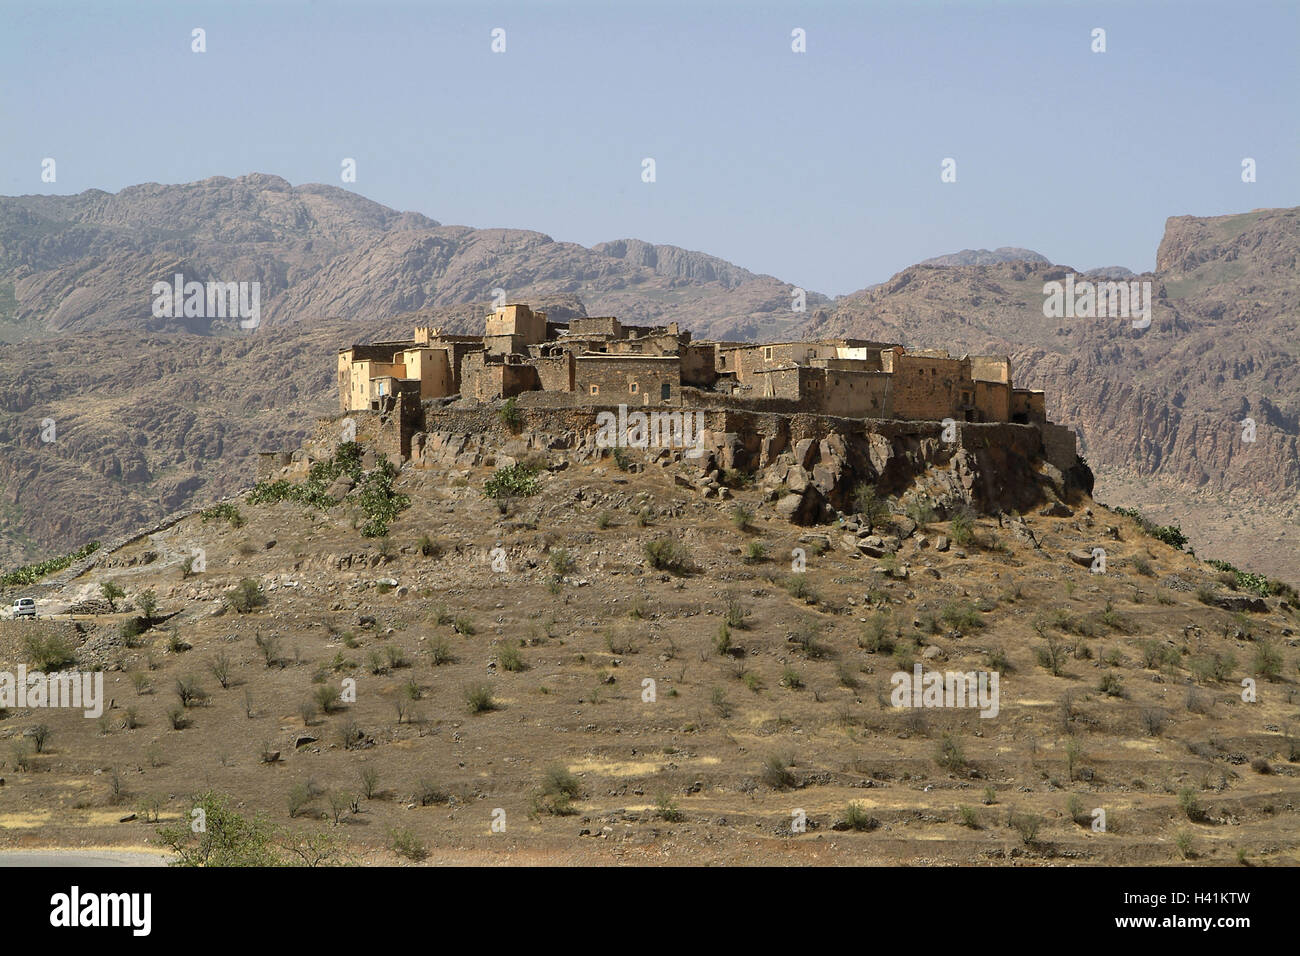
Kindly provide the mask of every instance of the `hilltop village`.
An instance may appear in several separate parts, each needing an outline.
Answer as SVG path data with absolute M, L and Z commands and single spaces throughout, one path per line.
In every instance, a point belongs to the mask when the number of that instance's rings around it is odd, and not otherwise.
M 381 411 L 400 399 L 412 404 L 455 396 L 480 403 L 519 397 L 521 402 L 555 407 L 630 406 L 693 408 L 725 402 L 730 407 L 854 418 L 1032 424 L 1046 424 L 1044 392 L 1012 387 L 1010 360 L 1005 356 L 952 357 L 942 350 L 910 350 L 901 345 L 853 339 L 769 343 L 695 342 L 674 323 L 663 327 L 627 326 L 614 317 L 575 318 L 567 323 L 549 323 L 546 313 L 513 303 L 488 314 L 483 335 L 446 335 L 439 328 L 415 327 L 413 340 L 350 346 L 337 353 L 340 412 Z

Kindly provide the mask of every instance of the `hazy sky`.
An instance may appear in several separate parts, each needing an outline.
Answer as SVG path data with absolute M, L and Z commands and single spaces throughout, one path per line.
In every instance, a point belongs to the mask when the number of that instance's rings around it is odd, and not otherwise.
M 343 186 L 390 206 L 422 212 L 445 224 L 535 229 L 583 245 L 630 236 L 704 251 L 819 292 L 839 295 L 879 281 L 917 260 L 969 247 L 1024 246 L 1080 269 L 1114 264 L 1151 269 L 1166 217 L 1299 205 L 1300 4 L 1293 2 L 990 3 L 880 2 L 451 2 L 69 3 L 0 1 L 0 193 L 65 193 L 258 172 Z M 357 159 L 357 182 L 339 181 L 344 157 Z M 940 182 L 941 161 L 956 159 L 957 182 Z M 45 156 L 57 161 L 57 183 L 40 181 Z M 1258 182 L 1242 183 L 1244 157 L 1256 159 Z M 190 51 L 194 27 L 206 30 L 206 53 Z M 806 54 L 791 51 L 794 28 L 806 30 Z M 1106 29 L 1106 53 L 1091 52 L 1096 27 Z M 506 52 L 491 51 L 494 28 L 505 29 Z M 645 157 L 655 159 L 656 182 L 641 181 Z

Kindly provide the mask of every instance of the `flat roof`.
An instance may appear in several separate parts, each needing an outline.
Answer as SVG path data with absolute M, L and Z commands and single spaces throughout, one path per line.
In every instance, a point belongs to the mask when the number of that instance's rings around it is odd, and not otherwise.
M 575 356 L 576 360 L 589 359 L 606 359 L 618 361 L 663 361 L 680 362 L 680 357 L 675 355 L 665 356 L 654 356 L 637 353 L 628 354 L 620 353 L 586 353 Z

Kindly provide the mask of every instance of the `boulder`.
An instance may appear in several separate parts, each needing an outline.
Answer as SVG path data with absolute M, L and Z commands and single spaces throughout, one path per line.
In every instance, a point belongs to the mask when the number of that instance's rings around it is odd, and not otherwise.
M 1218 607 L 1233 612 L 1240 612 L 1267 613 L 1269 609 L 1268 605 L 1262 598 L 1244 595 L 1219 595 L 1214 598 L 1214 604 Z

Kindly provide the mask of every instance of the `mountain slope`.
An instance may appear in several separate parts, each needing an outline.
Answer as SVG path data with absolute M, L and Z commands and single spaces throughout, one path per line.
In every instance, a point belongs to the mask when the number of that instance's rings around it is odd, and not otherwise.
M 1045 318 L 1043 284 L 1063 280 L 1069 268 L 1020 261 L 981 266 L 912 266 L 886 282 L 812 311 L 803 332 L 809 336 L 848 335 L 894 339 L 917 345 L 944 343 L 953 351 L 1009 353 L 1014 359 L 1017 384 L 1046 389 L 1050 417 L 1080 430 L 1081 444 L 1099 477 L 1098 494 L 1105 498 L 1107 487 L 1161 478 L 1190 510 L 1193 494 L 1232 496 L 1241 507 L 1292 519 L 1300 517 L 1300 340 L 1295 303 L 1300 286 L 1300 209 L 1277 209 L 1216 218 L 1171 217 L 1159 250 L 1157 272 L 1135 277 L 1152 283 L 1152 324 L 1147 330 L 1134 330 L 1127 319 Z M 1256 442 L 1243 442 L 1243 418 L 1256 421 Z
M 157 318 L 151 314 L 153 284 L 183 273 L 187 280 L 260 282 L 262 323 L 279 326 L 319 315 L 370 321 L 418 309 L 492 300 L 500 288 L 512 300 L 529 301 L 562 293 L 580 294 L 594 313 L 616 313 L 630 321 L 677 321 L 704 337 L 780 334 L 799 318 L 790 309 L 790 285 L 700 253 L 625 239 L 588 248 L 530 231 L 446 226 L 419 214 L 397 212 L 342 189 L 320 185 L 292 186 L 278 177 L 254 174 L 234 179 L 220 177 L 183 185 L 142 184 L 111 195 L 97 190 L 70 197 L 32 196 L 0 199 L 0 325 L 0 337 L 15 339 L 61 332 L 86 332 L 117 326 L 164 331 L 211 332 L 211 319 Z M 811 293 L 813 305 L 827 300 Z

